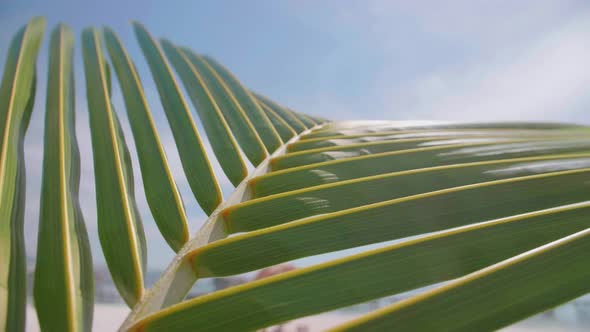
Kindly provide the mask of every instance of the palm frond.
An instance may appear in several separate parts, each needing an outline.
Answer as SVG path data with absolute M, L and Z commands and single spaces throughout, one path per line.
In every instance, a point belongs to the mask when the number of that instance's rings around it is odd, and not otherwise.
M 209 219 L 193 238 L 189 236 L 185 207 L 169 167 L 136 66 L 114 31 L 89 28 L 81 33 L 95 172 L 99 235 L 103 253 L 118 291 L 132 310 L 120 331 L 234 331 L 253 330 L 298 318 L 432 285 L 428 290 L 338 327 L 338 331 L 426 330 L 481 331 L 496 329 L 589 292 L 590 269 L 585 254 L 590 247 L 590 130 L 583 125 L 552 123 L 442 123 L 427 121 L 332 121 L 293 110 L 245 86 L 228 69 L 215 60 L 166 39 L 157 40 L 139 22 L 132 25 L 151 72 L 190 188 Z M 92 324 L 92 260 L 82 214 L 78 204 L 79 156 L 75 135 L 72 67 L 73 33 L 62 24 L 52 33 L 45 133 L 44 168 L 39 239 L 35 277 L 35 303 L 43 330 L 88 330 Z M 1 258 L 0 279 L 0 312 L 4 330 L 23 331 L 25 307 L 23 225 L 24 193 L 23 141 L 35 94 L 35 61 L 44 28 L 43 19 L 36 19 L 17 33 L 10 51 L 0 92 L 0 123 L 3 129 L 0 163 Z M 112 102 L 110 65 L 103 53 L 103 39 L 122 91 L 149 208 L 164 239 L 178 254 L 151 289 L 145 289 L 146 243 L 135 196 L 131 157 Z M 187 300 L 185 296 L 199 279 L 237 275 L 301 258 L 338 252 L 343 257 Z M 210 159 L 214 157 L 236 189 L 225 202 Z M 199 117 L 194 119 L 178 82 L 182 83 Z M 213 156 L 207 155 L 206 142 L 212 147 Z M 248 161 L 256 168 L 249 174 Z

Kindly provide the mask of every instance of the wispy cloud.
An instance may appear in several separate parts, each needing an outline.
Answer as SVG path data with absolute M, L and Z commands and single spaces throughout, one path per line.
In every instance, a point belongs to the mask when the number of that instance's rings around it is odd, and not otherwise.
M 590 54 L 590 14 L 580 16 L 533 40 L 528 41 L 506 52 L 499 51 L 480 58 L 477 62 L 464 66 L 458 66 L 429 73 L 410 82 L 406 88 L 393 90 L 389 100 L 391 109 L 403 110 L 403 118 L 418 118 L 468 120 L 536 120 L 577 121 L 590 122 L 590 117 L 582 110 L 590 105 L 590 97 L 587 90 L 590 85 L 590 64 L 587 59 Z
M 499 120 L 575 121 L 590 122 L 590 117 L 582 113 L 582 109 L 590 105 L 590 99 L 584 91 L 590 79 L 590 68 L 587 59 L 590 54 L 589 37 L 590 5 L 583 1 L 559 1 L 555 0 L 519 1 L 500 0 L 408 1 L 367 0 L 360 3 L 351 1 L 347 6 L 319 5 L 314 2 L 290 2 L 291 14 L 320 35 L 327 34 L 333 39 L 328 55 L 319 57 L 314 68 L 316 79 L 309 84 L 317 88 L 305 95 L 293 94 L 289 101 L 296 107 L 336 118 L 410 119 Z

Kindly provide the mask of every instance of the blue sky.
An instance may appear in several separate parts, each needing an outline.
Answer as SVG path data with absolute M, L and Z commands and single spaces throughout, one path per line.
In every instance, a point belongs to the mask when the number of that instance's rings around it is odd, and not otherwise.
M 81 29 L 88 26 L 110 26 L 121 36 L 139 70 L 154 117 L 187 208 L 193 233 L 205 219 L 188 187 L 151 77 L 129 24 L 130 19 L 141 21 L 156 37 L 164 37 L 216 58 L 234 71 L 245 84 L 297 110 L 334 119 L 388 119 L 467 120 L 471 121 L 512 120 L 556 121 L 590 123 L 590 93 L 590 5 L 589 1 L 509 0 L 407 1 L 403 0 L 315 1 L 310 0 L 270 1 L 56 1 L 0 0 L 0 62 L 3 66 L 10 37 L 33 15 L 47 16 L 49 31 L 57 22 L 64 22 L 74 28 L 78 42 Z M 26 214 L 27 248 L 30 256 L 35 253 L 42 154 L 42 138 L 46 82 L 48 33 L 39 60 L 39 93 L 26 142 L 28 204 Z M 105 262 L 98 246 L 92 160 L 80 47 L 78 43 L 75 62 L 77 75 L 77 130 L 82 152 L 82 177 L 81 200 L 97 264 Z M 173 255 L 161 238 L 147 208 L 135 159 L 137 198 L 148 238 L 150 267 L 164 267 Z M 115 83 L 114 104 L 119 113 L 132 150 L 134 149 L 120 93 Z M 222 179 L 223 192 L 229 194 L 233 188 L 226 179 Z

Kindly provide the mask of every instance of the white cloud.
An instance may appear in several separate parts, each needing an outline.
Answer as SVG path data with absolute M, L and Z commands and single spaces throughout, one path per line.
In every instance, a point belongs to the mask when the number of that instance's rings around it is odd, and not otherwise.
M 330 44 L 328 55 L 320 54 L 312 65 L 314 74 L 309 83 L 315 88 L 299 95 L 295 90 L 286 100 L 297 109 L 336 119 L 412 119 L 579 121 L 590 123 L 581 110 L 590 105 L 590 99 L 584 91 L 590 76 L 590 69 L 587 60 L 590 50 L 588 42 L 590 9 L 587 1 L 567 0 L 500 0 L 406 1 L 368 0 L 339 6 L 332 2 L 319 5 L 315 2 L 293 2 L 287 7 L 291 16 L 321 36 L 329 36 Z
M 568 121 L 579 120 L 590 122 L 588 117 L 580 119 L 581 107 L 590 105 L 587 89 L 590 84 L 590 64 L 587 59 L 590 54 L 590 15 L 581 15 L 570 22 L 521 46 L 513 51 L 499 55 L 490 54 L 467 66 L 461 66 L 427 74 L 417 79 L 406 88 L 393 91 L 389 100 L 391 109 L 405 110 L 404 118 L 417 118 L 465 120 L 546 120 Z

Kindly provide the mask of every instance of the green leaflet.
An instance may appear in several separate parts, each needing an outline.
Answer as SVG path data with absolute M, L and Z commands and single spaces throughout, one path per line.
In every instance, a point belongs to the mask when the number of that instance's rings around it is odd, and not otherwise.
M 283 142 L 288 142 L 292 138 L 296 136 L 297 134 L 285 120 L 281 117 L 276 114 L 270 107 L 263 103 L 259 102 L 260 107 L 261 107 L 271 121 L 273 126 L 275 127 L 281 138 Z
M 0 330 L 11 331 L 23 331 L 25 327 L 26 299 L 26 256 L 24 244 L 23 228 L 25 203 L 25 176 L 23 143 L 34 103 L 36 84 L 36 59 L 45 29 L 45 18 L 36 17 L 18 31 L 12 40 L 6 60 L 2 82 L 0 86 L 0 126 L 1 132 L 0 149 Z
M 302 140 L 289 144 L 288 149 L 289 152 L 299 152 L 314 149 L 362 143 L 408 139 L 427 138 L 440 138 L 467 137 L 479 136 L 498 137 L 546 137 L 568 137 L 577 136 L 584 133 L 574 130 L 497 130 L 493 129 L 473 130 L 461 130 L 425 130 L 403 131 L 389 131 L 373 134 L 366 134 L 342 136 L 321 137 L 319 138 Z
M 200 73 L 198 68 L 193 65 L 185 53 L 167 40 L 162 40 L 161 44 L 168 58 L 175 68 L 183 83 L 197 111 L 217 159 L 228 178 L 235 187 L 247 176 L 247 169 L 244 162 L 241 157 L 238 147 L 223 116 L 208 87 L 207 81 Z
M 89 331 L 92 326 L 94 299 L 94 279 L 91 252 L 83 216 L 80 209 L 78 198 L 80 175 L 80 157 L 75 132 L 75 102 L 73 68 L 73 55 L 74 37 L 72 32 L 66 25 L 58 25 L 52 33 L 50 45 L 49 71 L 45 123 L 45 135 L 42 188 L 34 289 L 35 305 L 41 328 L 48 331 Z
M 323 125 L 330 122 L 331 121 L 327 119 L 322 117 L 309 115 L 307 116 L 311 118 L 311 119 L 319 125 Z
M 246 89 L 230 71 L 212 58 L 207 56 L 203 56 L 203 59 L 211 66 L 224 82 L 228 88 L 235 97 L 238 103 L 253 125 L 268 151 L 272 153 L 281 146 L 281 140 L 277 132 L 266 115 L 250 92 Z
M 105 41 L 121 86 L 132 131 L 135 139 L 144 187 L 148 204 L 160 231 L 167 242 L 175 251 L 179 250 L 189 237 L 186 214 L 181 197 L 169 168 L 166 156 L 145 98 L 142 85 L 135 67 L 117 36 L 109 29 L 105 29 Z
M 412 298 L 405 300 L 351 322 L 331 331 L 426 331 L 434 329 L 438 331 L 493 331 L 534 314 L 562 304 L 590 291 L 590 267 L 587 254 L 590 249 L 590 229 L 586 229 L 546 245 L 461 278 L 448 284 Z M 418 315 L 429 319 L 415 319 Z M 588 210 L 583 218 L 588 218 Z
M 182 52 L 190 61 L 205 82 L 207 87 L 223 116 L 227 122 L 232 132 L 244 153 L 252 163 L 255 166 L 259 165 L 267 156 L 266 150 L 254 127 L 244 112 L 242 108 L 228 87 L 222 79 L 206 60 L 202 56 L 198 55 L 186 48 L 182 48 Z
M 308 165 L 270 173 L 250 180 L 250 184 L 255 197 L 259 197 L 329 183 L 369 176 L 407 170 L 441 165 L 534 156 L 556 153 L 569 153 L 586 152 L 590 150 L 590 140 L 565 140 L 561 141 L 542 141 L 503 143 L 480 143 L 425 147 L 349 158 L 342 155 L 342 159 Z
M 87 94 L 94 159 L 95 180 L 96 186 L 99 236 L 106 261 L 115 284 L 126 303 L 131 306 L 140 299 L 144 291 L 143 276 L 146 266 L 146 253 L 145 238 L 141 221 L 135 203 L 131 162 L 123 134 L 110 102 L 110 93 L 105 72 L 106 63 L 103 57 L 98 31 L 91 29 L 85 29 L 82 34 L 83 52 L 86 77 Z
M 290 109 L 287 110 L 289 111 L 298 119 L 309 129 L 310 129 L 316 126 L 318 123 L 312 119 L 312 118 L 305 114 L 294 111 Z
M 315 215 L 328 213 L 379 202 L 458 186 L 563 170 L 590 167 L 590 153 L 567 155 L 552 155 L 528 158 L 508 159 L 433 167 L 385 174 L 344 181 L 297 190 L 252 200 L 233 205 L 223 210 L 222 213 L 227 229 L 233 233 L 260 229 Z
M 184 170 L 191 189 L 200 205 L 208 215 L 222 202 L 222 194 L 203 146 L 201 139 L 189 110 L 160 46 L 147 31 L 144 27 L 137 23 L 133 23 L 134 31 L 148 63 L 158 90 L 162 104 L 170 125 Z
M 384 141 L 370 142 L 322 148 L 286 154 L 272 159 L 271 164 L 273 170 L 279 170 L 328 161 L 382 153 L 396 151 L 415 149 L 423 147 L 463 144 L 515 142 L 529 140 L 534 140 L 535 138 L 527 139 L 513 136 L 497 137 L 467 137 L 424 139 L 425 138 L 403 139 L 391 141 Z
M 295 114 L 268 98 L 259 94 L 253 92 L 253 94 L 259 101 L 261 103 L 266 105 L 280 117 L 289 124 L 289 125 L 295 132 L 299 134 L 308 129 L 305 125 Z
M 372 134 L 391 131 L 426 130 L 470 129 L 500 129 L 531 130 L 553 130 L 557 129 L 566 130 L 576 130 L 585 129 L 585 126 L 559 123 L 547 123 L 521 122 L 513 123 L 509 122 L 471 123 L 442 123 L 427 121 L 344 121 L 346 122 L 331 123 L 312 133 L 307 134 L 302 137 L 302 140 L 324 137 L 347 135 Z
M 590 184 L 587 180 L 590 173 L 590 167 L 581 169 L 506 179 L 474 184 L 424 193 L 325 214 L 259 230 L 217 241 L 194 251 L 190 256 L 199 277 L 237 274 L 303 257 L 443 230 L 561 205 L 571 204 L 590 199 Z M 263 220 L 257 226 L 264 226 Z
M 252 330 L 300 317 L 418 288 L 427 285 L 455 278 L 587 228 L 590 224 L 590 205 L 585 203 L 560 207 L 487 222 L 447 231 L 399 243 L 242 285 L 184 302 L 147 317 L 136 324 L 134 331 L 189 330 L 197 328 L 201 331 L 235 331 Z M 419 331 L 440 330 L 432 325 L 425 329 L 410 329 L 404 324 L 402 331 Z M 377 331 L 392 330 L 396 325 L 390 325 Z M 454 322 L 471 321 L 455 316 Z M 459 303 L 468 303 L 470 299 L 464 298 Z M 438 317 L 444 316 L 434 313 Z

